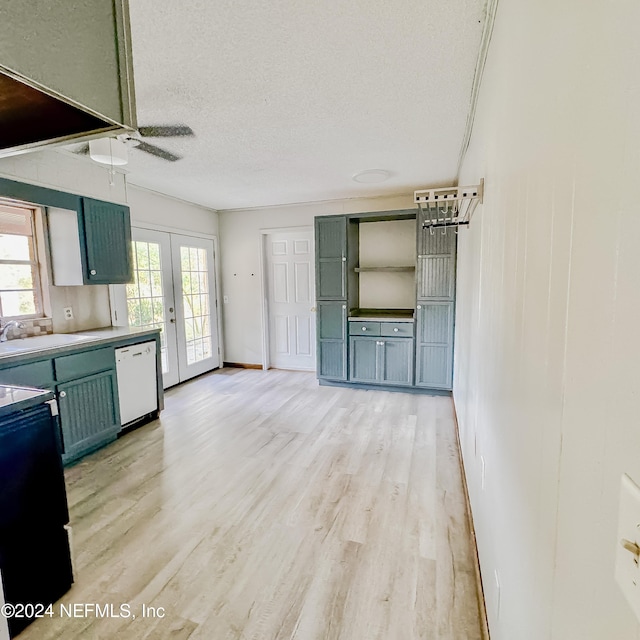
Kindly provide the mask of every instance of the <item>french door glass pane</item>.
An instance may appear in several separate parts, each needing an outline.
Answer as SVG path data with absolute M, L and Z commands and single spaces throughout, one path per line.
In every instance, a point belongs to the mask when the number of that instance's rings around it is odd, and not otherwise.
M 133 241 L 133 250 L 134 283 L 126 285 L 128 317 L 130 326 L 148 328 L 160 328 L 162 370 L 165 374 L 168 370 L 168 357 L 166 341 L 166 321 L 162 277 L 160 250 L 160 244 L 151 242 Z
M 210 318 L 210 303 L 208 289 L 208 270 L 206 250 L 201 248 L 180 246 L 180 257 L 183 304 L 188 365 L 204 360 L 212 356 L 212 342 Z

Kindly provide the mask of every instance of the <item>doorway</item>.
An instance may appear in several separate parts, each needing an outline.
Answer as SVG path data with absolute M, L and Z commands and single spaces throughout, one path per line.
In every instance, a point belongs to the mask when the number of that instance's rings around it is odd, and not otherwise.
M 134 282 L 126 286 L 126 307 L 129 327 L 156 327 L 161 329 L 161 354 L 164 388 L 172 386 L 220 366 L 215 280 L 215 248 L 211 239 L 133 227 L 132 232 Z
M 263 261 L 264 269 L 263 286 L 265 290 L 265 346 L 267 367 L 283 369 L 313 371 L 316 363 L 315 303 L 314 260 L 313 231 L 307 227 L 293 230 L 276 230 L 263 232 Z

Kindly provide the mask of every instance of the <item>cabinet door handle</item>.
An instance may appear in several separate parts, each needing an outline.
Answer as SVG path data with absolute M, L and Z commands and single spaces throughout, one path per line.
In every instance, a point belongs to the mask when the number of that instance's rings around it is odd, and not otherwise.
M 345 310 L 346 309 L 346 305 L 342 305 L 342 309 Z
M 360 329 L 363 331 L 367 331 L 367 327 L 364 326 Z
M 90 271 L 90 275 L 96 275 L 97 273 L 98 272 L 94 269 L 91 269 Z
M 421 305 L 417 305 L 417 309 L 419 310 L 423 307 Z
M 393 329 L 394 332 L 398 332 L 399 330 L 397 327 Z
M 346 262 L 346 257 L 344 256 L 342 256 L 342 262 Z
M 66 396 L 66 392 L 64 391 L 60 391 L 59 393 L 59 397 L 61 398 L 65 398 Z

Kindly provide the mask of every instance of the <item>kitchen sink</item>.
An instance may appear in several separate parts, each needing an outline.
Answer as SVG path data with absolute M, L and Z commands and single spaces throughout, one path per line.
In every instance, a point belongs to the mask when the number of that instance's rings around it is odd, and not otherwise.
M 48 349 L 71 344 L 74 344 L 93 339 L 91 336 L 87 336 L 71 334 L 49 334 L 45 335 L 12 340 L 0 343 L 0 355 Z

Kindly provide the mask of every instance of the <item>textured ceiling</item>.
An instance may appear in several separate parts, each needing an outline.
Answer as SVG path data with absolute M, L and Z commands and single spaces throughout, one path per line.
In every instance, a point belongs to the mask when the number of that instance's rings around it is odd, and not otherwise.
M 469 107 L 473 76 L 484 19 L 484 0 L 353 0 L 344 2 L 323 0 L 164 0 L 130 0 L 135 79 L 139 125 L 186 124 L 196 133 L 195 138 L 148 140 L 185 158 L 172 164 L 134 150 L 130 153 L 129 182 L 216 209 L 226 209 L 352 197 L 406 193 L 421 187 L 450 183 L 454 179 Z M 380 184 L 357 184 L 352 174 L 374 167 L 391 171 L 391 178 Z

